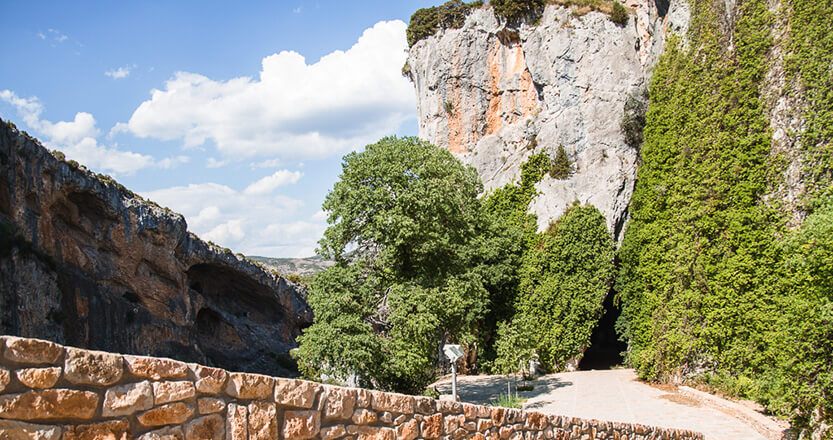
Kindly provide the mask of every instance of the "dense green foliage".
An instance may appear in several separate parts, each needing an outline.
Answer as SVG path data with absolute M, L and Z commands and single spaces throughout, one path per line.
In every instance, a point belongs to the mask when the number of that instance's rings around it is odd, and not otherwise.
M 496 217 L 506 230 L 515 230 L 523 236 L 523 243 L 524 249 L 532 248 L 537 239 L 537 216 L 528 212 L 529 205 L 538 193 L 534 187 L 550 169 L 551 163 L 549 156 L 545 153 L 539 153 L 531 156 L 521 165 L 521 179 L 518 183 L 509 184 L 492 192 L 484 200 L 485 209 Z
M 456 342 L 475 350 L 479 336 L 478 331 L 493 294 L 498 294 L 517 265 L 512 250 L 520 240 L 493 224 L 477 198 L 481 185 L 473 169 L 465 167 L 447 151 L 413 138 L 385 138 L 360 153 L 351 153 L 344 158 L 342 175 L 323 203 L 330 224 L 320 243 L 320 255 L 337 260 L 336 265 L 316 276 L 308 298 L 317 319 L 299 338 L 298 356 L 302 370 L 308 377 L 345 379 L 351 373 L 359 374 L 366 385 L 406 392 L 420 392 L 435 376 L 439 347 L 444 342 Z M 351 259 L 344 256 L 347 249 L 356 249 Z
M 772 384 L 765 389 L 768 406 L 782 413 L 791 415 L 795 426 L 818 430 L 821 423 L 833 424 L 833 265 L 833 148 L 833 71 L 830 67 L 833 62 L 833 1 L 791 0 L 787 2 L 789 25 L 786 64 L 789 77 L 800 91 L 803 102 L 802 115 L 805 121 L 805 130 L 799 135 L 805 167 L 803 181 L 807 186 L 804 197 L 805 209 L 812 212 L 797 233 L 787 239 L 784 244 L 786 289 L 781 304 L 779 328 L 786 329 L 774 335 L 778 348 L 772 354 L 778 361 L 768 376 Z M 828 428 L 824 438 L 833 440 L 833 429 Z
M 561 145 L 554 161 L 545 153 L 532 154 L 522 166 L 520 182 L 507 185 L 491 193 L 485 200 L 485 207 L 499 218 L 506 230 L 516 230 L 525 237 L 520 269 L 513 287 L 513 294 L 505 297 L 512 301 L 511 306 L 500 309 L 502 313 L 491 315 L 492 322 L 499 322 L 495 334 L 493 371 L 501 373 L 518 372 L 523 364 L 537 356 L 546 368 L 556 370 L 587 347 L 592 329 L 600 317 L 603 299 L 609 290 L 613 268 L 613 245 L 602 215 L 595 207 L 573 206 L 544 233 L 537 233 L 537 220 L 535 215 L 528 213 L 529 205 L 537 194 L 534 186 L 548 173 L 552 173 L 560 155 L 566 162 L 566 153 Z M 569 162 L 565 166 L 569 175 Z
M 760 89 L 769 66 L 773 19 L 764 0 L 750 0 L 738 5 L 734 28 L 721 28 L 723 2 L 693 0 L 691 27 L 687 47 L 672 38 L 656 68 L 652 81 L 636 188 L 631 204 L 631 219 L 619 254 L 621 265 L 615 288 L 624 313 L 618 326 L 630 344 L 628 359 L 643 378 L 658 380 L 699 379 L 733 394 L 757 399 L 773 411 L 790 416 L 800 429 L 831 419 L 831 285 L 826 284 L 833 259 L 829 209 L 811 215 L 798 233 L 786 230 L 786 217 L 778 204 L 765 196 L 782 183 L 783 160 L 772 152 L 770 130 Z M 830 136 L 833 126 L 825 99 L 831 99 L 830 41 L 825 32 L 831 21 L 831 2 L 792 1 L 790 66 L 796 77 L 801 79 L 808 95 L 808 131 L 803 136 L 803 146 L 811 171 L 806 177 L 811 209 L 830 188 Z
M 777 330 L 770 335 L 775 342 L 771 355 L 777 360 L 764 376 L 762 396 L 770 408 L 779 413 L 792 415 L 794 427 L 816 427 L 819 421 L 833 422 L 833 203 L 829 202 L 807 218 L 800 229 L 786 240 L 783 247 L 785 256 L 784 293 L 780 298 Z M 833 432 L 828 432 L 828 438 L 833 437 Z
M 511 314 L 506 321 L 502 321 L 498 324 L 494 349 L 496 357 L 493 361 L 492 372 L 501 374 L 524 373 L 529 362 L 536 357 L 536 328 L 532 319 L 519 319 Z
M 802 115 L 806 121 L 806 129 L 802 134 L 801 144 L 805 153 L 808 175 L 805 179 L 809 184 L 808 208 L 812 209 L 821 200 L 833 194 L 833 132 L 833 71 L 830 67 L 833 62 L 833 2 L 826 0 L 789 0 L 789 38 L 786 65 L 792 79 L 798 83 L 805 101 Z
M 519 332 L 532 338 L 532 346 L 543 365 L 554 371 L 561 369 L 569 359 L 579 356 L 589 344 L 592 331 L 602 314 L 602 303 L 611 286 L 613 271 L 613 243 L 606 226 L 605 218 L 595 207 L 574 205 L 543 233 L 534 247 L 526 252 L 521 270 L 517 312 L 512 322 Z M 534 329 L 531 335 L 523 329 Z
M 632 348 L 628 357 L 643 378 L 660 379 L 704 369 L 746 375 L 761 356 L 759 335 L 768 328 L 774 303 L 773 286 L 777 256 L 772 245 L 780 221 L 772 209 L 760 202 L 774 174 L 769 155 L 770 137 L 759 94 L 759 84 L 765 72 L 765 55 L 770 46 L 769 16 L 762 0 L 744 2 L 734 35 L 736 50 L 728 51 L 710 0 L 696 1 L 691 45 L 688 51 L 673 39 L 656 67 L 652 84 L 642 160 L 631 208 L 632 216 L 620 253 L 622 267 L 617 288 L 627 323 L 624 330 Z
M 467 15 L 473 8 L 482 6 L 482 1 L 476 1 L 469 3 L 465 3 L 460 0 L 450 0 L 442 5 L 419 9 L 411 17 L 406 33 L 408 43 L 410 48 L 419 41 L 430 36 L 443 29 L 453 29 L 462 27 L 465 21 Z

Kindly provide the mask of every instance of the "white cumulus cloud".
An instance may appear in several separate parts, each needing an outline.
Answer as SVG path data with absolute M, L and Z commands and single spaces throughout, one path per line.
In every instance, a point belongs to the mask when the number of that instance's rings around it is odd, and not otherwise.
M 301 171 L 292 172 L 288 170 L 277 170 L 274 174 L 265 177 L 249 185 L 244 191 L 244 193 L 253 195 L 270 193 L 280 186 L 296 183 L 303 175 Z
M 189 184 L 143 193 L 143 196 L 183 214 L 188 222 L 189 229 L 204 239 L 249 255 L 286 256 L 312 256 L 317 242 L 326 226 L 325 220 L 319 215 L 298 219 L 298 211 L 305 204 L 300 200 L 274 193 L 275 188 L 282 184 L 287 185 L 297 182 L 301 177 L 301 173 L 282 170 L 253 183 L 241 191 L 216 183 Z
M 22 117 L 25 124 L 33 130 L 48 148 L 60 150 L 69 158 L 77 161 L 92 169 L 109 172 L 119 175 L 130 175 L 141 169 L 151 167 L 169 168 L 179 163 L 187 161 L 187 157 L 168 158 L 156 161 L 152 156 L 121 150 L 114 146 L 107 146 L 99 144 L 96 138 L 101 134 L 92 115 L 85 112 L 78 112 L 72 121 L 52 122 L 41 118 L 43 107 L 36 97 L 22 98 L 9 90 L 1 90 L 0 99 L 12 105 Z
M 196 73 L 179 72 L 166 82 L 163 90 L 151 90 L 151 98 L 139 105 L 127 123 L 127 129 L 136 136 L 168 140 L 181 139 L 186 147 L 200 146 L 211 140 L 223 156 L 239 160 L 247 157 L 266 156 L 294 159 L 321 158 L 359 148 L 385 135 L 393 134 L 404 121 L 415 117 L 415 98 L 412 86 L 401 74 L 401 67 L 406 59 L 405 23 L 397 20 L 378 23 L 365 31 L 355 44 L 347 51 L 335 51 L 310 64 L 297 52 L 284 51 L 263 58 L 259 78 L 239 77 L 224 81 L 212 79 Z

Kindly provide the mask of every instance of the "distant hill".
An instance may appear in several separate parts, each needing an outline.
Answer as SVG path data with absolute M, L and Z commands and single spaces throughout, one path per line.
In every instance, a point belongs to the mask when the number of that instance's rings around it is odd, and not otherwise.
M 302 276 L 312 275 L 333 265 L 334 261 L 325 259 L 320 256 L 316 256 L 305 258 L 278 258 L 258 256 L 248 256 L 251 260 L 255 261 L 275 270 L 282 275 L 296 274 Z

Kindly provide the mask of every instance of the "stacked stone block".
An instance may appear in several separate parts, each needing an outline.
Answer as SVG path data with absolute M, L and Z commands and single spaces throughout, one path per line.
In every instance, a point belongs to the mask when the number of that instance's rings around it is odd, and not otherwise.
M 198 440 L 202 439 L 239 440 L 319 439 L 324 440 L 536 440 L 597 439 L 626 440 L 649 439 L 704 439 L 701 434 L 688 431 L 571 418 L 518 410 L 439 401 L 430 398 L 331 386 L 306 381 L 243 373 L 231 373 L 218 369 L 166 359 L 121 355 L 61 346 L 48 341 L 4 336 L 0 338 L 0 440 Z

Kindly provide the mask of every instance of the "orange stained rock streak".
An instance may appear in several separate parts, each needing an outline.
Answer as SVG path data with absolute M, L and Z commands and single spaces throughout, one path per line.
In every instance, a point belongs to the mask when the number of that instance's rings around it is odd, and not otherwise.
M 514 124 L 523 119 L 534 114 L 539 105 L 537 92 L 530 73 L 527 67 L 522 45 L 518 43 L 503 44 L 499 38 L 495 38 L 495 44 L 489 54 L 488 63 L 490 75 L 490 95 L 488 108 L 486 116 L 487 134 L 496 134 L 504 124 L 509 125 Z
M 456 154 L 462 153 L 466 151 L 463 133 L 463 120 L 462 103 L 459 78 L 459 52 L 455 51 L 453 58 L 453 73 L 450 86 L 446 98 L 451 107 L 447 110 L 445 101 L 440 103 L 441 107 L 446 114 L 448 129 L 448 139 L 449 151 Z

